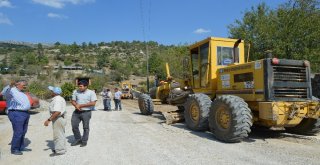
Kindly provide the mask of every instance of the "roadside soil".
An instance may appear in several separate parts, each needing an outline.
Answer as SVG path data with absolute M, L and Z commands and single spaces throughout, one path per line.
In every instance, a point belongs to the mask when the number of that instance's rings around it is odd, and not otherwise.
M 52 126 L 47 127 L 43 126 L 43 122 L 48 118 L 49 114 L 46 107 L 48 103 L 41 101 L 42 108 L 37 110 L 31 115 L 28 132 L 26 136 L 25 142 L 32 151 L 26 152 L 21 156 L 10 155 L 10 141 L 12 137 L 12 131 L 11 124 L 6 115 L 0 115 L 0 165 L 7 165 L 23 164 L 30 165 L 44 164 L 49 165 L 71 165 L 128 164 L 146 165 L 155 164 L 255 164 L 320 164 L 320 135 L 314 136 L 302 136 L 285 133 L 283 131 L 255 130 L 242 143 L 224 143 L 216 140 L 210 132 L 195 132 L 187 129 L 183 122 L 170 125 L 165 124 L 165 119 L 159 111 L 165 111 L 169 109 L 176 109 L 176 107 L 165 105 L 155 105 L 156 112 L 151 116 L 144 116 L 140 114 L 137 102 L 137 100 L 122 100 L 123 110 L 107 112 L 102 110 L 102 103 L 100 98 L 97 104 L 97 110 L 93 112 L 92 118 L 90 124 L 90 133 L 88 145 L 84 147 L 75 146 L 71 148 L 70 143 L 74 140 L 70 122 L 73 109 L 71 105 L 67 105 L 67 117 L 68 123 L 66 127 L 67 151 L 65 155 L 54 157 L 49 157 L 52 145 Z

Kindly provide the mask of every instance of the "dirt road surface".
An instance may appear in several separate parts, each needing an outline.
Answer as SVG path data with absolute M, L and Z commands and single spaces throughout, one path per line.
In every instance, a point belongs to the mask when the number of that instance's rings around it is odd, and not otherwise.
M 97 104 L 97 111 L 93 111 L 93 116 L 91 120 L 89 141 L 87 147 L 69 146 L 73 139 L 70 120 L 73 109 L 69 104 L 67 117 L 68 123 L 66 130 L 66 138 L 68 139 L 67 152 L 65 155 L 54 157 L 49 157 L 52 145 L 52 127 L 43 127 L 43 123 L 48 117 L 48 112 L 45 110 L 38 110 L 39 113 L 32 114 L 30 119 L 28 132 L 25 141 L 28 148 L 33 150 L 30 152 L 24 152 L 23 156 L 10 155 L 10 145 L 9 145 L 12 135 L 12 131 L 11 124 L 6 115 L 0 115 L 0 165 L 7 165 L 23 164 L 30 165 L 88 165 L 111 164 L 135 164 L 139 165 L 164 164 L 260 164 L 320 164 L 320 135 L 316 136 L 300 136 L 278 132 L 256 130 L 251 133 L 250 137 L 239 143 L 230 144 L 221 142 L 215 139 L 210 132 L 197 132 L 191 131 L 182 123 L 171 125 L 166 125 L 165 120 L 160 113 L 156 113 L 151 116 L 146 116 L 140 115 L 136 100 L 123 100 L 123 111 L 116 111 L 108 112 L 102 111 L 102 104 L 100 100 Z M 156 110 L 160 108 L 173 108 L 169 106 L 156 106 Z M 46 109 L 46 103 L 42 102 L 42 109 Z

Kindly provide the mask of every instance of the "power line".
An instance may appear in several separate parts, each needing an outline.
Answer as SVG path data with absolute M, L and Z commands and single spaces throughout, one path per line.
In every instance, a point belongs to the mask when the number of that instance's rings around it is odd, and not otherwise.
M 140 0 L 140 7 L 141 21 L 141 25 L 143 38 L 145 46 L 146 63 L 147 77 L 147 91 L 149 94 L 149 48 L 147 42 L 149 38 L 148 37 L 148 33 L 146 32 L 145 25 L 146 24 L 144 12 L 144 5 L 143 0 Z M 150 32 L 150 16 L 151 10 L 150 8 L 151 4 L 150 0 L 148 1 L 149 3 L 147 18 L 147 24 L 148 30 L 146 31 Z

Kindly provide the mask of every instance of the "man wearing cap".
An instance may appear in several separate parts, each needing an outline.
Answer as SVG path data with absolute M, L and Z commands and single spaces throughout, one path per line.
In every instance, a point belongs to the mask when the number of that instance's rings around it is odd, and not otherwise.
M 78 84 L 78 90 L 75 90 L 72 96 L 72 104 L 75 108 L 75 111 L 73 112 L 71 121 L 73 134 L 74 134 L 75 141 L 71 144 L 71 146 L 75 146 L 80 144 L 80 147 L 83 147 L 87 145 L 87 143 L 89 136 L 89 122 L 91 118 L 91 111 L 95 109 L 95 105 L 97 100 L 97 97 L 94 91 L 88 89 L 88 82 L 84 80 L 80 80 Z M 81 137 L 80 131 L 79 129 L 79 125 L 82 120 L 83 128 L 83 136 Z
M 46 125 L 47 127 L 52 120 L 53 136 L 54 146 L 53 153 L 49 155 L 51 156 L 56 156 L 65 154 L 66 150 L 66 142 L 65 131 L 66 121 L 65 117 L 66 111 L 66 102 L 64 98 L 59 95 L 63 92 L 62 91 L 60 87 L 55 87 L 49 86 L 48 88 L 51 92 L 52 99 L 49 106 L 49 111 L 51 115 L 50 116 L 44 123 L 45 127 Z
M 5 93 L 8 105 L 7 104 L 8 111 L 8 115 L 9 119 L 12 124 L 13 131 L 13 135 L 11 143 L 11 153 L 15 155 L 23 155 L 22 151 L 31 151 L 31 149 L 26 149 L 24 145 L 24 139 L 27 132 L 30 115 L 28 112 L 30 110 L 31 106 L 30 102 L 27 95 L 22 91 L 25 90 L 27 86 L 27 81 L 23 80 L 18 80 L 13 87 L 7 89 Z

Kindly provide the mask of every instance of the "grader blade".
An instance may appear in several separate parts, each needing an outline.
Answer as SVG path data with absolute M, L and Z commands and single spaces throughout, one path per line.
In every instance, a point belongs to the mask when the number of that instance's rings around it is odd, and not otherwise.
M 184 116 L 183 111 L 179 110 L 175 111 L 164 112 L 162 113 L 163 115 L 166 119 L 166 124 L 168 124 L 168 125 L 184 121 Z

